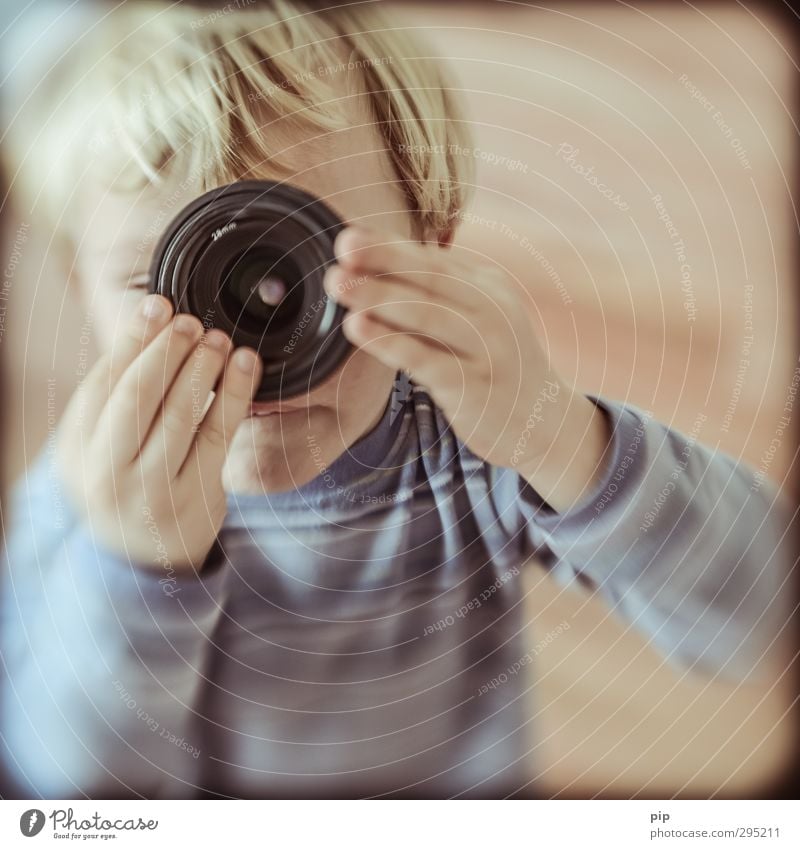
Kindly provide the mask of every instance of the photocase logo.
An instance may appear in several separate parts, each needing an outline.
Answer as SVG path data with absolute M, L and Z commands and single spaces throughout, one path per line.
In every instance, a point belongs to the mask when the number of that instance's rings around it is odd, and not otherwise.
M 44 826 L 45 822 L 45 815 L 40 809 L 31 809 L 24 812 L 20 819 L 20 829 L 22 834 L 28 837 L 37 836 Z

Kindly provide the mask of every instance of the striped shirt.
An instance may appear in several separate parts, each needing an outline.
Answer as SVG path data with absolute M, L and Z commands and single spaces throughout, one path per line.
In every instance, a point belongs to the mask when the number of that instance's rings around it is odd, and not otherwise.
M 456 437 L 426 391 L 410 384 L 388 403 L 380 423 L 310 482 L 288 493 L 230 496 L 228 516 L 203 569 L 192 576 L 145 568 L 102 549 L 62 500 L 52 458 L 46 451 L 17 488 L 4 572 L 0 642 L 6 677 L 0 708 L 4 760 L 21 796 L 49 798 L 361 795 L 490 796 L 508 792 L 525 782 L 527 740 L 522 694 L 527 676 L 508 672 L 531 647 L 522 645 L 521 575 L 532 556 L 564 585 L 577 579 L 589 584 L 673 663 L 731 675 L 744 675 L 775 635 L 789 556 L 779 546 L 773 490 L 752 470 L 653 420 L 642 410 L 591 396 L 611 425 L 611 457 L 595 490 L 567 512 L 557 513 L 511 468 L 492 467 L 473 454 Z

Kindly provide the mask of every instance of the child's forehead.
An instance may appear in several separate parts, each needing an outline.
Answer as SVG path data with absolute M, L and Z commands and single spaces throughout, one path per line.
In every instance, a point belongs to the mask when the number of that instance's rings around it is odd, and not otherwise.
M 404 204 L 382 137 L 374 125 L 366 122 L 322 137 L 299 137 L 283 146 L 282 170 L 266 164 L 247 178 L 284 180 L 322 199 L 345 221 L 354 221 L 378 216 Z M 119 252 L 130 258 L 140 257 L 148 261 L 158 240 L 173 218 L 186 206 L 209 189 L 227 182 L 196 170 L 186 174 L 179 170 L 158 183 L 147 183 L 142 188 L 130 189 L 112 188 L 103 180 L 87 178 L 80 189 L 79 214 L 71 224 L 75 229 L 73 236 L 80 252 L 95 255 Z
M 140 254 L 149 256 L 155 244 L 173 216 L 184 206 L 200 195 L 200 191 L 187 191 L 174 210 L 170 210 L 162 186 L 148 185 L 140 190 L 124 191 L 111 189 L 97 181 L 87 181 L 81 190 L 78 209 L 80 213 L 72 223 L 74 240 L 80 254 L 95 257 L 115 251 L 121 251 L 129 255 Z

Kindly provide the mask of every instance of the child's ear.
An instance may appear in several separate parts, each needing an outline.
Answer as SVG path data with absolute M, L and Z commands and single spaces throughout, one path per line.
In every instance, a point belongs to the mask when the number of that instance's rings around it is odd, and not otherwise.
M 455 229 L 451 227 L 446 230 L 440 232 L 437 238 L 439 246 L 443 248 L 447 248 L 451 246 L 455 235 Z

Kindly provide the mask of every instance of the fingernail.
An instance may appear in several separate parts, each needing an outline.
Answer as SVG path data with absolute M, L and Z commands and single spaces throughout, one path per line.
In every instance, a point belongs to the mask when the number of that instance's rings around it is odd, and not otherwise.
M 144 317 L 152 320 L 166 317 L 169 311 L 167 304 L 163 297 L 154 293 L 145 297 L 141 306 L 141 313 Z
M 334 295 L 340 294 L 343 287 L 344 280 L 346 276 L 344 271 L 337 265 L 332 265 L 326 270 L 323 283 L 328 292 Z
M 364 230 L 360 227 L 351 225 L 347 227 L 337 235 L 334 244 L 334 250 L 337 256 L 351 251 L 358 247 L 358 243 L 365 234 Z
M 209 347 L 219 350 L 225 350 L 229 344 L 229 338 L 223 331 L 216 329 L 211 329 L 206 336 L 206 340 Z
M 255 351 L 245 348 L 239 348 L 235 353 L 233 359 L 234 364 L 244 373 L 252 374 L 255 370 L 258 358 L 258 356 Z
M 192 336 L 198 333 L 200 328 L 200 323 L 194 316 L 187 314 L 180 314 L 174 319 L 173 326 L 175 332 Z
M 347 315 L 342 324 L 342 329 L 346 337 L 352 341 L 362 336 L 365 330 L 369 326 L 370 318 L 369 313 L 363 311 L 358 313 L 351 313 Z

